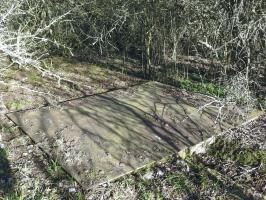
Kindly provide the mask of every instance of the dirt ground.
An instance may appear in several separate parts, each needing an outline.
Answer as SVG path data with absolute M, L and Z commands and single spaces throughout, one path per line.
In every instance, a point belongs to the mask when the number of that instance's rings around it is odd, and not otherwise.
M 0 83 L 1 112 L 0 153 L 0 199 L 102 199 L 265 199 L 266 193 L 266 124 L 266 115 L 262 116 L 258 119 L 242 126 L 224 133 L 216 139 L 215 143 L 211 145 L 206 153 L 182 158 L 174 155 L 135 173 L 127 176 L 109 184 L 105 184 L 86 192 L 64 171 L 56 160 L 50 160 L 33 141 L 6 118 L 5 113 L 23 109 L 34 108 L 81 96 L 104 92 L 111 89 L 127 87 L 145 81 L 135 76 L 131 76 L 127 69 L 119 71 L 101 66 L 56 58 L 45 63 L 48 69 L 58 71 L 63 76 L 75 83 L 63 82 L 59 85 L 57 80 L 45 77 L 33 71 L 26 71 L 21 69 L 11 68 L 0 78 L 4 81 Z

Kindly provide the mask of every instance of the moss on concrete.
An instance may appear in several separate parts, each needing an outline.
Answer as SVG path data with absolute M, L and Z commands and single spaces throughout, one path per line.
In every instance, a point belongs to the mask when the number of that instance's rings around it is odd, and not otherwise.
M 24 108 L 29 106 L 33 104 L 33 102 L 29 100 L 14 100 L 9 102 L 8 102 L 6 106 L 9 110 L 20 110 L 24 109 Z

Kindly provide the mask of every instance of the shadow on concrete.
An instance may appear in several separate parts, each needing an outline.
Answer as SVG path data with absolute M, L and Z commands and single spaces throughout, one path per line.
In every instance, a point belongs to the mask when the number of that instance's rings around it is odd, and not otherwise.
M 177 101 L 178 97 L 164 94 L 146 93 L 140 95 L 136 94 L 133 99 L 129 97 L 133 91 L 130 91 L 124 99 L 111 93 L 107 93 L 93 96 L 90 98 L 82 98 L 67 102 L 63 102 L 59 108 L 43 108 L 38 110 L 38 114 L 30 119 L 31 122 L 25 122 L 22 117 L 27 118 L 27 116 L 23 116 L 23 112 L 13 113 L 13 121 L 17 124 L 37 143 L 45 143 L 50 149 L 43 148 L 45 152 L 53 157 L 58 157 L 64 169 L 83 185 L 82 181 L 87 178 L 81 174 L 88 168 L 93 171 L 94 168 L 105 167 L 113 174 L 112 178 L 125 174 L 152 161 L 158 160 L 165 156 L 178 151 L 186 147 L 192 146 L 209 137 L 214 133 L 208 130 L 210 123 L 213 123 L 214 116 L 208 118 L 210 122 L 206 121 L 198 121 L 191 117 L 185 106 L 189 105 L 189 101 L 182 104 Z M 181 109 L 171 111 L 173 115 L 178 116 L 185 120 L 177 122 L 170 118 L 164 112 L 166 106 L 171 110 L 171 106 L 175 106 L 178 104 Z M 69 154 L 70 148 L 74 149 L 72 155 L 74 164 L 70 166 L 63 154 Z M 85 149 L 86 156 L 80 160 L 86 164 L 78 164 L 78 153 Z M 63 135 L 62 148 L 55 144 L 58 134 Z M 69 145 L 73 139 L 81 142 L 73 146 Z M 38 132 L 44 133 L 42 135 L 34 135 Z M 108 166 L 102 166 L 104 162 Z M 84 183 L 93 185 L 95 183 Z M 159 87 L 165 88 L 161 84 Z

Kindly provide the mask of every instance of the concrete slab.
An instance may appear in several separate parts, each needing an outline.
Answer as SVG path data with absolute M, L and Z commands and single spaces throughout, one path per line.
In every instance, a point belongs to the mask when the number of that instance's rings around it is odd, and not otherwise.
M 220 132 L 222 128 L 230 127 L 230 124 L 225 123 L 218 127 L 214 122 L 215 118 L 215 111 L 199 113 L 196 107 L 198 106 L 199 100 L 190 98 L 173 88 L 156 82 L 150 82 L 145 84 L 133 87 L 126 90 L 119 90 L 65 102 L 53 107 L 44 107 L 39 109 L 17 112 L 8 114 L 8 117 L 13 121 L 38 144 L 47 153 L 59 161 L 66 170 L 82 185 L 86 188 L 92 187 L 99 183 L 109 181 L 143 166 L 153 161 L 158 160 L 174 152 L 177 152 L 186 147 L 194 145 L 216 133 Z

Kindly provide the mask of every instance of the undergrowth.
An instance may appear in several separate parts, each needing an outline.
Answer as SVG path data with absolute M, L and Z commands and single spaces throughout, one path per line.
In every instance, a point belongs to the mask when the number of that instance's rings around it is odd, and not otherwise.
M 221 97 L 225 97 L 226 93 L 226 91 L 224 87 L 217 85 L 216 85 L 212 83 L 208 83 L 196 82 L 189 79 L 181 79 L 180 82 L 180 87 L 188 91 L 194 92 L 198 92 L 204 94 Z
M 259 165 L 262 164 L 266 165 L 266 153 L 265 151 L 253 149 L 249 147 L 244 147 L 237 141 L 236 140 L 232 141 L 224 140 L 223 138 L 219 138 L 215 143 L 210 146 L 209 154 L 217 158 L 224 160 L 231 160 L 241 165 L 250 166 L 254 167 Z

